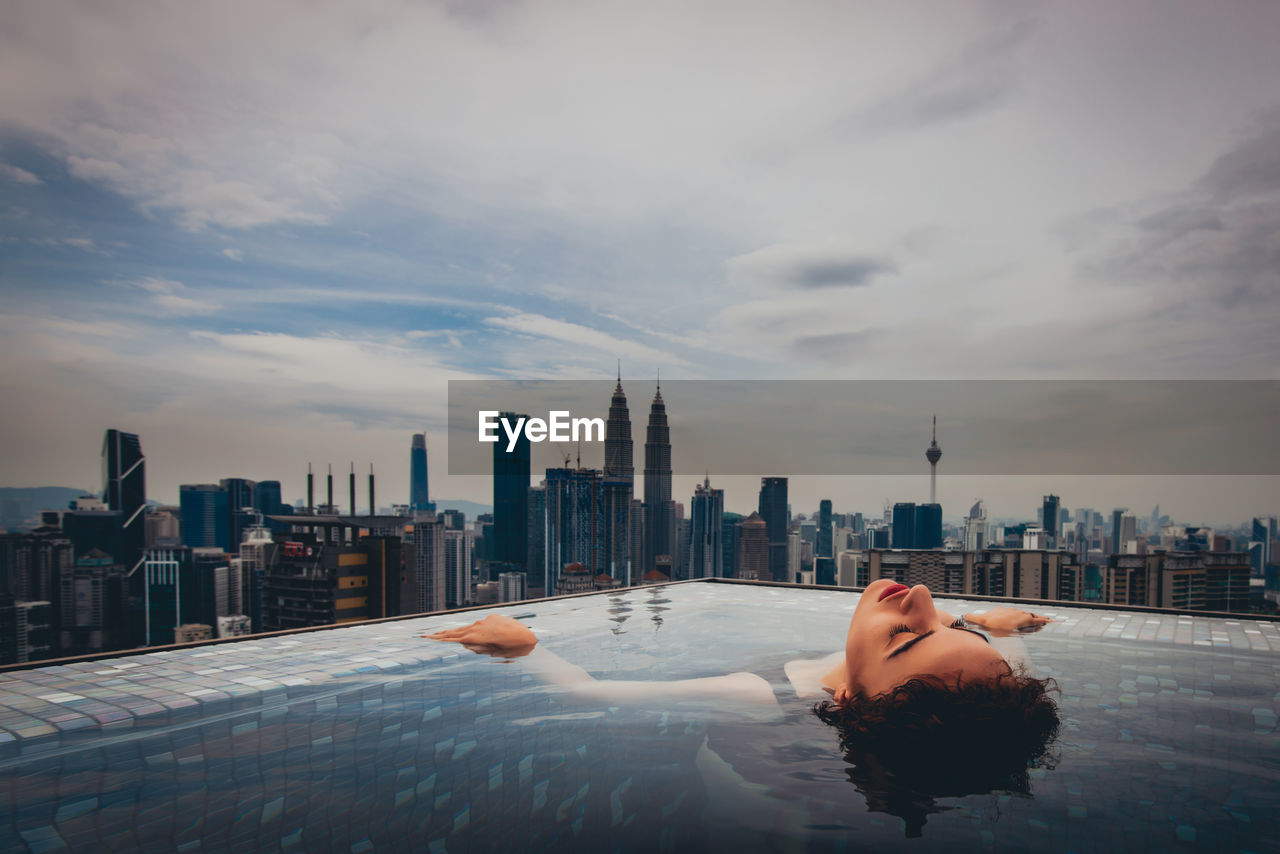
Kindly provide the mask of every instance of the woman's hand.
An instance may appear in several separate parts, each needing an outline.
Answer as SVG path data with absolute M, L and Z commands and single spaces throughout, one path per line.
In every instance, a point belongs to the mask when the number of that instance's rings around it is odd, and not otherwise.
M 513 658 L 528 655 L 536 645 L 537 639 L 528 628 L 510 617 L 498 614 L 491 614 L 483 619 L 461 628 L 443 630 L 421 637 L 448 642 L 458 642 L 471 651 L 496 657 Z
M 987 629 L 996 634 L 1037 631 L 1048 623 L 1053 622 L 1053 618 L 1006 606 L 1000 606 L 982 614 L 964 614 L 965 623 L 971 623 Z

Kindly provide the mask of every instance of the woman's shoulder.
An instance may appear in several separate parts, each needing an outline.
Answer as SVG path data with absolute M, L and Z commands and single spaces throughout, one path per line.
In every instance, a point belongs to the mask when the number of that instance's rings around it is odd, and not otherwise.
M 823 679 L 834 669 L 842 665 L 844 660 L 844 651 L 837 651 L 819 658 L 798 659 L 790 661 L 784 667 L 785 672 L 798 697 L 805 699 L 818 699 L 829 697 L 835 686 L 827 686 Z

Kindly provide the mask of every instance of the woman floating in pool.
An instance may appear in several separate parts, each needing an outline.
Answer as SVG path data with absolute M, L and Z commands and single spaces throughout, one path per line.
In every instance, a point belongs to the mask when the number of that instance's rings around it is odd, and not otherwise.
M 925 585 L 910 587 L 883 578 L 866 587 L 850 621 L 844 650 L 820 659 L 791 661 L 784 668 L 789 681 L 800 698 L 827 698 L 813 708 L 818 717 L 837 728 L 852 782 L 867 796 L 869 807 L 906 818 L 908 835 L 918 835 L 926 814 L 935 811 L 933 798 L 999 790 L 1027 793 L 1027 770 L 1042 759 L 1059 725 L 1052 681 L 1033 678 L 1017 649 L 1006 658 L 976 626 L 999 638 L 1037 630 L 1052 619 L 1006 606 L 958 619 L 938 609 Z M 528 657 L 528 666 L 539 676 L 577 698 L 618 704 L 631 701 L 653 705 L 690 700 L 715 701 L 717 708 L 750 714 L 780 715 L 776 697 L 767 680 L 751 672 L 665 682 L 602 680 L 538 647 L 536 636 L 526 627 L 504 615 L 493 615 L 465 627 L 436 632 L 425 637 L 460 643 L 473 651 L 506 658 Z
M 1016 675 L 1008 660 L 974 626 L 981 627 L 998 636 L 1037 630 L 1052 619 L 1007 607 L 957 619 L 936 608 L 926 586 L 909 587 L 883 578 L 866 587 L 851 619 L 844 649 L 821 659 L 791 661 L 786 667 L 787 676 L 800 697 L 820 696 L 823 690 L 834 699 L 824 704 L 833 708 L 858 708 L 899 695 L 903 687 L 920 680 L 953 692 L 971 684 L 1001 685 L 1027 679 Z M 504 658 L 520 658 L 538 652 L 535 669 L 551 677 L 552 682 L 581 695 L 626 699 L 635 689 L 651 700 L 657 695 L 691 698 L 709 697 L 722 699 L 726 691 L 765 705 L 776 702 L 769 684 L 755 674 L 743 673 L 668 682 L 598 680 L 580 668 L 538 648 L 535 633 L 509 616 L 494 614 L 467 626 L 424 635 L 435 640 L 460 643 L 472 651 Z M 1013 662 L 1020 671 L 1023 663 Z

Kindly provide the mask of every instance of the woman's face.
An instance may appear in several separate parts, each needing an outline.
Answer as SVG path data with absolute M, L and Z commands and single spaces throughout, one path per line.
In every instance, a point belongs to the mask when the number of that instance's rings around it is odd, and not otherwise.
M 870 584 L 864 591 L 850 623 L 846 643 L 846 676 L 848 691 L 870 697 L 884 693 L 917 676 L 937 676 L 953 684 L 963 672 L 966 679 L 978 679 L 1010 672 L 1004 659 L 981 634 L 957 626 L 954 617 L 936 609 L 928 589 L 921 584 L 911 588 L 888 579 L 881 579 Z

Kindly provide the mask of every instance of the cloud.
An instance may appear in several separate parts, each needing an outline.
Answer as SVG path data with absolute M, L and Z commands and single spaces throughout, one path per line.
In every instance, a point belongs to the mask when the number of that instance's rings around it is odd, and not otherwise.
M 1012 99 L 1019 89 L 1018 62 L 1037 28 L 1034 21 L 1025 17 L 1001 24 L 966 47 L 959 57 L 937 67 L 927 75 L 914 81 L 852 118 L 852 125 L 871 130 L 905 130 L 920 129 L 960 120 L 1002 106 Z
M 220 251 L 224 257 L 237 262 L 242 262 L 244 259 L 244 254 L 242 250 L 231 248 L 226 248 Z
M 22 184 L 34 185 L 43 183 L 40 178 L 30 171 L 12 165 L 0 163 L 0 175 L 11 181 Z
M 137 289 L 151 295 L 150 307 L 160 314 L 166 316 L 183 316 L 209 314 L 219 311 L 221 306 L 207 301 L 185 296 L 186 287 L 183 283 L 158 277 L 146 277 L 141 279 L 128 281 L 114 281 L 109 284 Z
M 1183 303 L 1214 306 L 1227 310 L 1280 308 L 1280 116 L 1275 117 L 1217 158 L 1201 177 L 1168 198 L 1149 202 L 1117 223 L 1127 239 L 1102 241 L 1102 251 L 1089 257 L 1089 268 L 1094 275 L 1161 287 Z M 1192 307 L 1164 305 L 1163 310 L 1179 312 Z
M 640 343 L 618 338 L 604 332 L 578 324 L 529 313 L 519 313 L 508 316 L 486 318 L 484 322 L 490 326 L 540 338 L 549 339 L 578 348 L 587 348 L 607 354 L 662 365 L 683 365 L 683 360 L 668 351 L 659 350 Z
M 861 253 L 836 245 L 779 244 L 729 259 L 727 263 L 731 276 L 808 289 L 835 287 L 853 287 L 869 285 L 874 278 L 897 272 L 897 267 L 890 260 Z

